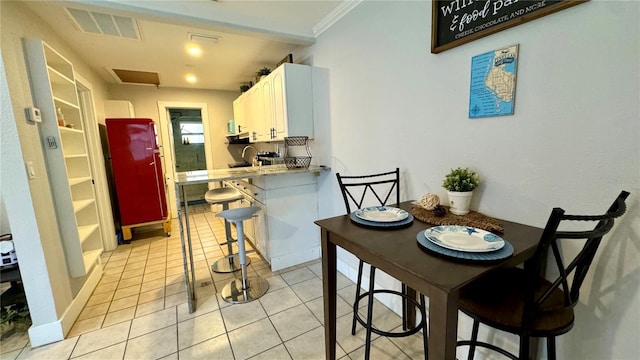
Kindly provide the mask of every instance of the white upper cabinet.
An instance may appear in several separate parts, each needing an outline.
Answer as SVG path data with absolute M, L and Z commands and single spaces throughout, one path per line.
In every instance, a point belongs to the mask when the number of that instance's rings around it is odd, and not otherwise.
M 88 154 L 72 64 L 56 51 L 39 39 L 25 39 L 31 84 L 36 106 L 41 110 L 42 122 L 38 125 L 45 155 L 51 190 L 54 196 L 56 213 L 68 269 L 71 276 L 76 277 L 87 275 L 94 265 L 99 264 L 99 257 L 103 249 L 92 175 Z
M 282 141 L 288 136 L 307 136 L 313 139 L 313 103 L 312 80 L 312 67 L 305 65 L 284 63 L 248 91 L 244 93 L 234 103 L 234 117 L 240 117 L 248 124 L 250 133 L 250 141 L 255 142 Z M 243 103 L 242 110 L 235 103 Z

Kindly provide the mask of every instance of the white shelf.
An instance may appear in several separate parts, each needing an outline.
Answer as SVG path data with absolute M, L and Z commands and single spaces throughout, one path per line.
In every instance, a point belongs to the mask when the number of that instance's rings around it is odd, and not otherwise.
M 93 266 L 93 265 L 97 263 L 102 252 L 102 249 L 98 249 L 94 250 L 86 251 L 83 254 L 83 265 L 87 273 Z
M 93 225 L 81 226 L 78 229 L 79 236 L 81 244 L 85 242 L 93 233 L 99 229 L 99 226 L 96 224 Z
M 66 263 L 70 277 L 82 277 L 88 274 L 102 252 L 102 241 L 91 170 L 83 128 L 82 115 L 80 110 L 73 66 L 65 57 L 39 39 L 24 39 L 35 104 L 41 110 L 42 122 L 38 124 L 41 138 L 53 138 L 58 146 L 44 148 L 49 180 L 55 201 L 54 203 L 60 238 L 63 244 Z M 72 124 L 74 128 L 58 126 L 58 109 L 62 112 L 66 124 Z
M 94 199 L 91 199 L 87 200 L 80 200 L 71 202 L 73 203 L 74 212 L 77 213 L 88 206 L 94 203 L 95 201 Z
M 77 178 L 69 178 L 69 185 L 72 186 L 80 184 L 87 181 L 91 181 L 93 179 L 90 177 L 79 177 Z

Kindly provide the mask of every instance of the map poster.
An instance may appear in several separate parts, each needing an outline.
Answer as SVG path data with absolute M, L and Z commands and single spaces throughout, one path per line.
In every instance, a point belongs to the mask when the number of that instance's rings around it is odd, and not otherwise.
M 509 47 L 485 53 L 472 58 L 471 67 L 470 93 L 469 110 L 469 118 L 474 118 L 509 115 L 514 114 L 514 107 L 516 84 L 516 80 L 518 57 L 518 45 L 514 45 Z

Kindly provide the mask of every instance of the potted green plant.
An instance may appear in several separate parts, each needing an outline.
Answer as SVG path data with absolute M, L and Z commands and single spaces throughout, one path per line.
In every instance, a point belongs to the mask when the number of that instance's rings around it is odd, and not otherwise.
M 457 167 L 459 168 L 453 169 L 444 177 L 442 185 L 447 191 L 450 207 L 450 212 L 456 215 L 466 215 L 469 211 L 469 207 L 474 190 L 479 186 L 480 180 L 477 173 L 467 168 Z
M 271 73 L 271 69 L 267 68 L 268 67 L 264 67 L 262 68 L 256 72 L 258 79 L 263 79 L 261 78 L 268 75 Z
M 0 339 L 4 339 L 9 337 L 16 332 L 24 332 L 31 325 L 31 321 L 29 311 L 27 304 L 24 304 L 21 308 L 17 308 L 17 304 L 11 304 L 0 309 Z

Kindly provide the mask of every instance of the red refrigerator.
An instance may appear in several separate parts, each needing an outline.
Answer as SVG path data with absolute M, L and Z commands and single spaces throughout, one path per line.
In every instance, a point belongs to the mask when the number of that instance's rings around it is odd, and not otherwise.
M 129 119 L 106 119 L 106 124 L 109 149 L 121 221 L 122 226 L 157 221 L 167 218 L 167 209 L 164 180 L 160 155 L 155 128 L 154 120 L 141 118 Z

